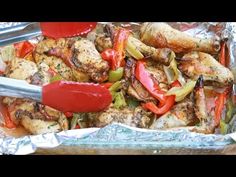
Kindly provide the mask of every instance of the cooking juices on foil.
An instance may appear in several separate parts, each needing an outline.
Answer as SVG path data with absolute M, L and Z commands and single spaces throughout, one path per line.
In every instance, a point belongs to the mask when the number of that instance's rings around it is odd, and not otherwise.
M 225 65 L 232 69 L 234 74 L 234 70 L 233 70 L 235 63 L 231 61 L 234 61 L 235 56 L 234 52 L 235 40 L 234 36 L 235 34 L 234 29 L 236 28 L 230 23 L 183 23 L 177 22 L 179 23 L 168 23 L 173 27 L 193 36 L 201 37 L 204 39 L 206 38 L 217 39 L 216 35 L 222 39 L 227 38 L 225 54 Z M 223 134 L 232 133 L 235 128 L 233 128 L 234 122 L 232 121 L 236 118 L 233 117 L 235 104 L 232 98 L 236 98 L 236 96 L 232 94 L 232 96 L 225 100 L 225 105 L 223 111 L 222 117 L 226 117 L 220 123 L 220 127 L 219 132 L 217 129 L 215 133 L 221 133 Z M 174 134 L 178 132 L 178 130 L 165 130 L 166 134 L 164 135 L 159 134 L 158 135 L 159 130 L 152 130 L 158 134 L 156 134 L 151 135 L 149 131 L 144 127 L 143 130 L 139 129 L 135 131 L 140 132 L 144 131 L 144 134 L 148 135 L 150 140 L 155 136 L 160 139 L 165 137 L 166 140 L 168 136 L 176 135 Z M 112 23 L 114 24 L 126 28 L 127 30 L 134 29 L 133 32 L 134 32 L 133 36 L 136 37 L 138 36 L 138 32 L 140 27 L 140 23 Z M 115 96 L 121 104 L 123 95 L 122 92 L 117 93 L 117 91 L 112 93 L 114 100 Z M 94 36 L 95 31 L 91 31 L 87 36 L 91 41 L 95 40 Z M 98 27 L 102 27 L 106 24 L 111 24 L 109 23 L 98 23 L 96 31 L 102 30 Z M 72 142 L 74 137 L 68 130 L 67 138 Z M 201 138 L 197 140 L 204 142 L 207 135 L 201 135 Z M 214 58 L 218 58 L 218 53 L 213 52 L 212 55 Z M 197 133 L 192 133 L 192 138 L 198 137 Z M 220 93 L 225 90 L 218 88 L 216 91 Z M 74 120 L 79 120 L 81 115 L 76 118 L 69 116 Z M 220 129 L 226 125 L 227 131 Z M 207 86 L 208 90 L 207 92 L 211 92 L 211 87 Z M 95 142 L 100 138 L 97 137 L 93 137 Z M 119 136 L 129 136 L 128 134 L 128 130 L 124 130 L 127 131 L 127 135 L 116 135 Z M 78 134 L 84 130 L 82 129 L 78 129 Z M 92 137 L 94 132 L 87 134 Z M 110 134 L 111 136 L 115 134 L 111 130 Z M 109 135 L 101 133 L 104 137 Z M 193 146 L 198 147 L 200 144 L 192 145 Z M 138 52 L 135 56 L 141 56 Z M 182 134 L 187 134 L 190 132 L 186 131 L 186 132 Z M 225 145 L 229 143 L 227 138 L 227 143 L 221 145 Z M 117 136 L 118 144 L 120 139 Z M 108 129 L 113 130 L 111 129 L 105 127 L 104 130 Z M 148 138 L 144 140 L 148 143 Z M 48 142 L 51 146 L 53 143 Z M 113 84 L 105 84 L 110 86 Z M 174 140 L 170 139 L 166 142 Z M 176 55 L 177 59 L 180 56 Z M 103 128 L 98 130 L 103 131 Z M 215 135 L 220 137 L 222 135 Z M 45 134 L 46 137 L 49 134 Z M 174 146 L 173 142 L 171 146 Z M 165 147 L 164 143 L 162 147 Z M 158 143 L 158 140 L 155 142 Z M 230 120 L 228 120 L 230 116 Z M 214 102 L 214 100 L 211 101 Z

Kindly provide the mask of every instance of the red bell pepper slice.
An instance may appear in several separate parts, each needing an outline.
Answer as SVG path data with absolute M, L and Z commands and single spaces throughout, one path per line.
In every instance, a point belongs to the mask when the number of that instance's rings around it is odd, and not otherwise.
M 81 128 L 78 124 L 77 126 L 76 124 L 75 129 L 80 129 Z
M 224 93 L 219 93 L 217 98 L 215 102 L 216 107 L 215 108 L 215 126 L 218 126 L 220 122 L 221 117 L 225 102 L 226 98 L 226 94 L 227 95 L 224 91 Z
M 228 91 L 230 90 L 228 89 L 226 89 L 223 93 L 219 93 L 217 99 L 216 97 L 215 106 L 215 126 L 217 127 L 219 125 L 222 114 L 222 113 L 226 99 Z M 226 44 L 224 41 L 221 46 L 221 49 L 219 58 L 219 62 L 224 66 L 225 66 L 226 62 L 225 52 Z
M 15 50 L 16 48 L 16 56 L 20 58 L 23 58 L 28 54 L 34 50 L 35 46 L 29 42 L 27 41 L 23 41 L 25 42 L 22 42 L 14 44 Z
M 138 61 L 136 67 L 135 71 L 135 75 L 136 77 L 149 92 L 151 95 L 159 101 L 161 105 L 164 105 L 166 101 L 167 98 L 166 97 L 164 94 L 165 94 L 165 92 L 161 90 L 157 83 L 152 79 L 150 74 L 145 68 L 145 62 L 143 61 Z
M 125 57 L 125 47 L 128 37 L 130 33 L 128 30 L 121 28 L 120 28 L 115 36 L 115 41 L 113 49 L 116 51 L 116 59 L 114 64 L 115 69 L 116 69 L 121 66 L 122 62 Z
M 125 51 L 125 47 L 128 37 L 130 33 L 129 31 L 123 28 L 119 28 L 115 35 L 114 40 L 114 42 L 113 49 L 107 49 L 101 53 L 101 56 L 104 60 L 109 61 L 110 65 L 112 70 L 115 70 L 120 67 L 124 65 Z
M 5 127 L 11 129 L 16 128 L 16 126 L 14 122 L 12 120 L 10 116 L 10 114 L 7 107 L 4 105 L 3 106 L 2 99 L 0 99 L 0 113 L 1 115 L 4 119 L 5 123 Z
M 50 49 L 47 53 L 47 55 L 51 56 L 55 56 L 62 59 L 65 64 L 69 67 L 72 68 L 74 67 L 74 63 L 71 60 L 73 53 L 72 55 L 72 50 L 66 49 L 68 50 L 61 50 L 61 48 L 57 47 L 56 48 Z
M 114 49 L 108 49 L 104 50 L 101 54 L 101 57 L 108 62 L 111 68 L 114 69 L 114 67 L 116 52 Z
M 175 102 L 175 96 L 173 95 L 169 96 L 168 96 L 164 105 L 161 107 L 156 106 L 153 102 L 149 102 L 144 104 L 143 105 L 144 108 L 148 109 L 154 113 L 158 115 L 160 115 L 164 114 L 169 111 L 174 104 Z
M 226 61 L 225 54 L 226 43 L 224 41 L 221 46 L 221 49 L 219 57 L 219 61 L 224 67 L 226 65 Z
M 165 96 L 165 92 L 162 90 L 160 88 L 156 82 L 152 79 L 150 74 L 149 73 L 145 68 L 145 62 L 143 61 L 138 61 L 136 67 L 135 71 L 135 75 L 136 77 L 149 92 L 149 93 L 159 101 L 159 105 L 157 106 L 152 102 L 150 102 L 143 104 L 143 107 L 147 109 L 158 115 L 160 115 L 164 114 L 169 111 L 174 104 L 175 102 L 175 95 Z M 180 87 L 181 85 L 179 81 L 177 80 L 171 84 L 171 87 Z
M 73 113 L 71 112 L 65 112 L 64 115 L 68 118 L 69 118 L 73 117 Z
M 143 107 L 149 110 L 158 115 L 162 115 L 169 111 L 171 109 L 175 102 L 175 95 L 171 95 L 166 97 L 166 100 L 164 105 L 160 107 L 161 106 L 157 106 L 152 102 L 150 102 L 143 104 Z M 175 81 L 171 84 L 171 87 L 181 87 L 181 83 L 177 80 Z

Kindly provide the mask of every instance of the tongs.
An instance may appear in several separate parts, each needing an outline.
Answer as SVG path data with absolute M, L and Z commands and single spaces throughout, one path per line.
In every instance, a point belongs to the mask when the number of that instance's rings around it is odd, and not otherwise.
M 97 22 L 24 22 L 19 25 L 14 26 L 5 28 L 4 29 L 0 29 L 0 46 L 3 46 L 22 41 L 31 39 L 38 36 L 42 35 L 48 37 L 54 38 L 54 39 L 66 37 L 71 37 L 80 35 L 84 35 L 86 34 L 96 27 Z
M 4 77 L 0 77 L 0 96 L 4 96 L 20 98 L 26 98 L 34 100 L 43 104 L 64 112 L 96 112 L 101 111 L 107 108 L 110 104 L 112 100 L 112 97 L 108 89 L 98 84 L 88 83 L 82 83 L 67 81 L 57 81 L 43 86 L 39 86 L 28 84 L 26 81 L 22 80 L 13 79 Z

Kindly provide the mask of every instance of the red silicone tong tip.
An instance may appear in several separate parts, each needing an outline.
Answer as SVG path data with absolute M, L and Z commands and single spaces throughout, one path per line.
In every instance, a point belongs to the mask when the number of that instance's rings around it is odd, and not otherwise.
M 102 86 L 97 84 L 85 83 L 72 82 L 66 81 L 57 81 L 59 82 L 54 82 L 50 84 L 43 86 L 42 93 L 42 103 L 46 105 L 50 106 L 63 112 L 96 112 L 101 111 L 105 109 L 110 105 L 112 101 L 112 97 L 109 91 L 109 90 Z
M 40 25 L 42 33 L 44 36 L 54 38 L 54 39 L 68 37 L 72 37 L 76 36 L 85 35 L 91 31 L 96 27 L 97 22 L 41 22 Z

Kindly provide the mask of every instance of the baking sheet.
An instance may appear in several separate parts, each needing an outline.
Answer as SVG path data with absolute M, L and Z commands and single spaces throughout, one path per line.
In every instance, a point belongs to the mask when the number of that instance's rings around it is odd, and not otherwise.
M 115 123 L 102 128 L 91 128 L 65 131 L 58 133 L 52 133 L 30 136 L 25 136 L 17 138 L 11 137 L 2 130 L 0 130 L 0 154 L 13 154 L 17 155 L 37 153 L 35 154 L 48 154 L 52 153 L 63 154 L 143 154 L 191 154 L 211 154 L 213 153 L 232 154 L 236 153 L 236 147 L 235 143 L 236 139 L 236 133 L 232 133 L 227 135 L 214 135 L 216 134 L 207 135 L 191 132 L 187 130 L 177 130 L 161 131 L 135 128 L 120 124 Z M 228 38 L 227 44 L 230 50 L 230 67 L 234 69 L 235 65 L 236 50 L 235 49 L 236 43 L 235 41 L 236 23 L 187 23 L 180 22 L 176 23 L 169 23 L 173 26 L 192 35 L 203 37 L 210 37 L 217 35 L 222 38 Z M 0 22 L 0 28 L 13 25 L 17 25 L 21 23 Z M 134 25 L 138 25 L 135 22 Z

